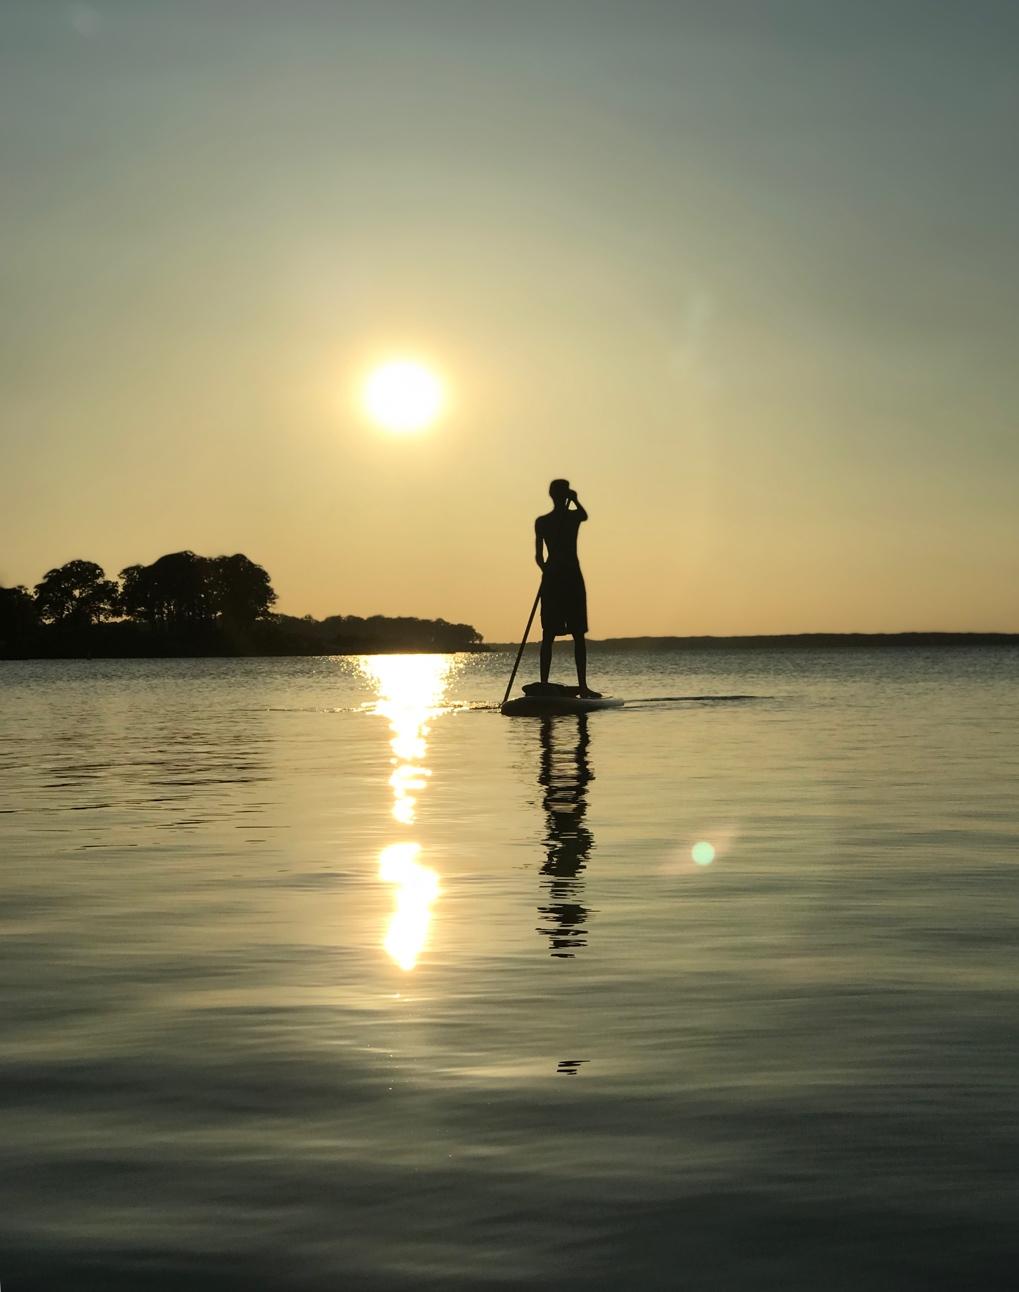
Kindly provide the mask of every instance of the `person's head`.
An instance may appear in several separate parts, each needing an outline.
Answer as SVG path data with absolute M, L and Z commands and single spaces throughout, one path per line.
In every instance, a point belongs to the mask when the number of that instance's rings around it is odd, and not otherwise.
M 549 486 L 549 495 L 555 506 L 559 507 L 565 504 L 568 500 L 570 489 L 569 481 L 565 479 L 553 479 Z

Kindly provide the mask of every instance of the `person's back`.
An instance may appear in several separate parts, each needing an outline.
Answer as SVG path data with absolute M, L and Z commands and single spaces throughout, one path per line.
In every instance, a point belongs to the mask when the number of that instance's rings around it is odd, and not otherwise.
M 578 510 L 554 509 L 550 512 L 537 518 L 535 525 L 536 533 L 540 535 L 547 549 L 546 567 L 556 567 L 579 566 L 577 547 L 578 532 L 583 518 Z

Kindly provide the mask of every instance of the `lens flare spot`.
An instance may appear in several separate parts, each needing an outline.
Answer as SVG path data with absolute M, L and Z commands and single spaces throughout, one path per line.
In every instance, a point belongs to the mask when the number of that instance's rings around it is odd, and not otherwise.
M 710 842 L 703 840 L 696 842 L 691 850 L 691 855 L 694 862 L 700 866 L 706 866 L 712 863 L 716 855 L 714 846 Z

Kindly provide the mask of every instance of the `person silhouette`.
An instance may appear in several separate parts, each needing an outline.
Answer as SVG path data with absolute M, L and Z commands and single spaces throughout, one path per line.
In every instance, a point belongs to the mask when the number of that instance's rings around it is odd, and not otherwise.
M 535 520 L 535 560 L 542 572 L 540 596 L 542 636 L 540 651 L 540 679 L 542 684 L 548 684 L 554 640 L 558 636 L 569 635 L 573 637 L 579 695 L 585 698 L 601 698 L 600 694 L 590 689 L 587 682 L 586 634 L 588 630 L 586 589 L 577 554 L 578 527 L 589 517 L 567 479 L 555 479 L 550 483 L 549 493 L 554 509 Z

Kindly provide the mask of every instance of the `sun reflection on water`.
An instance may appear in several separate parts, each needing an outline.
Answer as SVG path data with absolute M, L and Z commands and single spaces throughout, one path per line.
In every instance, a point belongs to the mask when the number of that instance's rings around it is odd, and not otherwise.
M 390 844 L 380 855 L 379 875 L 382 881 L 397 885 L 396 908 L 390 919 L 384 941 L 385 950 L 400 968 L 406 971 L 412 970 L 426 941 L 431 917 L 431 907 L 440 890 L 437 871 L 419 863 L 420 845 L 412 842 Z
M 440 711 L 454 659 L 444 655 L 390 655 L 363 657 L 359 666 L 379 692 L 372 711 L 386 718 L 390 727 L 393 771 L 388 781 L 393 794 L 392 816 L 402 827 L 415 824 L 418 798 L 427 787 L 430 771 L 425 765 L 430 720 Z M 396 885 L 396 908 L 390 917 L 383 947 L 398 966 L 408 971 L 414 968 L 426 941 L 431 918 L 431 907 L 440 891 L 438 872 L 418 861 L 422 847 L 415 841 L 393 843 L 381 851 L 378 870 L 382 881 Z
M 417 797 L 426 787 L 430 772 L 423 762 L 427 749 L 428 722 L 439 711 L 454 658 L 441 655 L 389 655 L 363 657 L 360 662 L 362 670 L 377 688 L 379 696 L 372 711 L 387 718 L 390 726 L 394 770 L 389 781 L 394 798 L 391 814 L 402 826 L 415 823 Z

